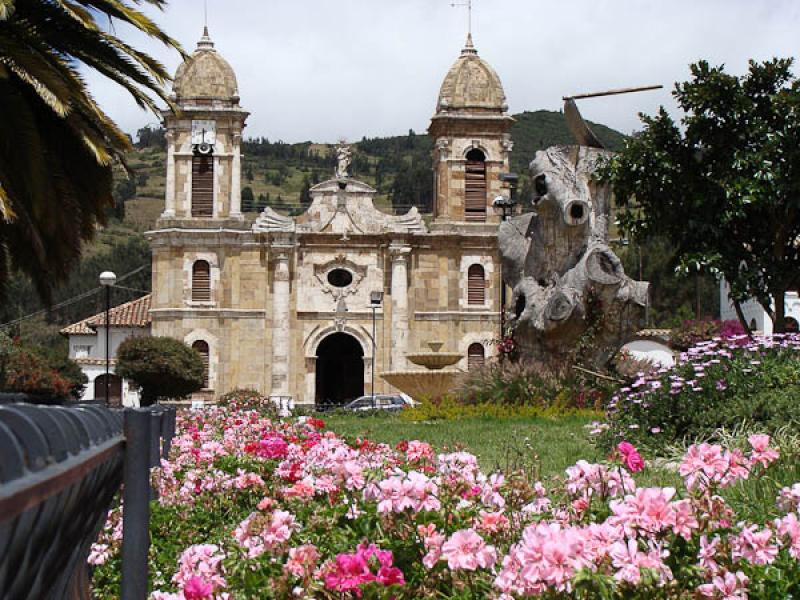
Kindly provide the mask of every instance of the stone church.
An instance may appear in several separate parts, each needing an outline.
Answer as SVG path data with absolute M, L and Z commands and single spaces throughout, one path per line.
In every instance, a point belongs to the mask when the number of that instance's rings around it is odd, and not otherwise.
M 253 220 L 241 212 L 241 141 L 249 114 L 239 96 L 235 71 L 215 47 L 206 30 L 193 54 L 178 68 L 172 89 L 177 112 L 166 111 L 167 169 L 165 209 L 154 230 L 146 233 L 153 250 L 152 335 L 180 338 L 207 357 L 207 399 L 237 388 L 253 388 L 271 396 L 290 397 L 298 405 L 348 400 L 371 391 L 374 376 L 375 393 L 395 391 L 380 377 L 383 372 L 410 369 L 405 355 L 426 348 L 429 342 L 443 342 L 442 351 L 462 353 L 459 369 L 474 368 L 492 355 L 501 332 L 501 279 L 497 237 L 499 217 L 492 208 L 495 197 L 510 194 L 498 175 L 509 170 L 511 119 L 499 76 L 478 54 L 470 37 L 443 82 L 428 131 L 435 142 L 432 158 L 435 191 L 432 216 L 425 218 L 414 208 L 404 215 L 386 214 L 373 206 L 374 188 L 349 176 L 350 149 L 340 146 L 337 172 L 311 189 L 312 202 L 306 212 L 292 219 L 268 207 Z

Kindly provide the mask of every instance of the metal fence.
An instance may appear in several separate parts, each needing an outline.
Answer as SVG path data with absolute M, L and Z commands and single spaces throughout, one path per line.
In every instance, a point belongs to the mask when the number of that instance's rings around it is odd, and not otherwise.
M 143 600 L 147 597 L 149 535 L 150 469 L 168 454 L 175 428 L 175 408 L 158 406 L 145 409 L 110 410 L 96 405 L 45 406 L 18 403 L 0 405 L 0 597 L 4 600 L 82 600 L 91 598 L 87 556 L 105 521 L 108 511 L 123 481 L 123 530 L 121 599 L 126 600 Z

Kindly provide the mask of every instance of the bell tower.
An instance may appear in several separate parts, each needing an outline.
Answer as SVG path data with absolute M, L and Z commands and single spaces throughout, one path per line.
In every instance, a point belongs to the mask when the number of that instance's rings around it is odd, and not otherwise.
M 167 145 L 167 167 L 164 219 L 221 220 L 228 219 L 241 220 L 241 139 L 248 113 L 239 106 L 238 84 L 232 67 L 215 49 L 206 27 L 194 53 L 178 69 L 174 79 L 172 97 L 177 111 L 163 111 Z
M 469 33 L 461 54 L 444 79 L 440 92 L 436 110 L 429 127 L 429 133 L 434 141 L 433 159 L 434 181 L 434 219 L 439 222 L 474 223 L 496 223 L 500 219 L 492 212 L 492 200 L 505 189 L 499 178 L 500 173 L 509 171 L 509 157 L 512 147 L 509 130 L 514 121 L 507 113 L 506 97 L 499 77 L 489 64 L 480 58 Z

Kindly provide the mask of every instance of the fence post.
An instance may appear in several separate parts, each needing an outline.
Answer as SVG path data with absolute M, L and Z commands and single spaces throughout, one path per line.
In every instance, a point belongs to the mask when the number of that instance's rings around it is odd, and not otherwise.
M 176 409 L 173 405 L 166 407 L 165 419 L 166 417 L 163 442 L 163 452 L 162 457 L 168 461 L 172 442 L 176 431 Z
M 145 600 L 148 592 L 148 562 L 149 540 L 150 465 L 151 411 L 147 409 L 124 409 L 124 431 L 126 442 L 124 462 L 123 517 L 121 600 Z

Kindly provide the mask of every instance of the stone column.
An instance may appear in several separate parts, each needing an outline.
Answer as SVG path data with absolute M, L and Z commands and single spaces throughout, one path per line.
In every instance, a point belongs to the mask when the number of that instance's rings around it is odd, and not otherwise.
M 232 149 L 231 176 L 231 184 L 230 217 L 236 219 L 242 219 L 243 217 L 241 210 L 241 151 L 240 147 L 241 137 L 241 133 L 237 132 L 233 134 Z
M 176 215 L 176 201 L 175 178 L 176 169 L 174 153 L 174 131 L 168 130 L 165 135 L 167 147 L 166 172 L 165 189 L 165 209 L 160 218 L 174 218 Z
M 290 271 L 289 266 L 290 252 L 286 250 L 280 250 L 275 256 L 273 296 L 273 342 L 272 365 L 272 395 L 289 396 L 289 367 L 290 345 Z
M 390 246 L 389 250 L 392 264 L 391 289 L 392 310 L 391 315 L 391 370 L 401 370 L 405 368 L 407 363 L 406 356 L 408 349 L 409 323 L 408 316 L 408 259 L 410 252 L 410 248 L 402 246 Z

